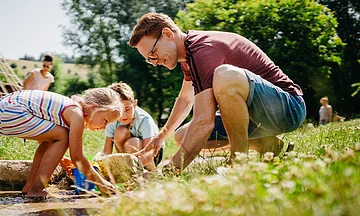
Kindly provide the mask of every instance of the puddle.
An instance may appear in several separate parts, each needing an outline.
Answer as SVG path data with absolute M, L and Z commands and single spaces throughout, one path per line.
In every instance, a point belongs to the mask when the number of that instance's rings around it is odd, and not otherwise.
M 0 191 L 0 215 L 4 215 L 8 216 L 13 215 L 21 215 L 32 216 L 37 215 L 41 216 L 64 215 L 99 215 L 102 207 L 104 203 L 104 199 L 96 195 L 100 194 L 86 194 L 76 195 L 74 190 L 70 190 L 64 191 L 60 190 L 55 187 L 49 187 L 48 190 L 52 197 L 46 199 L 34 198 L 30 198 L 26 197 L 19 191 Z

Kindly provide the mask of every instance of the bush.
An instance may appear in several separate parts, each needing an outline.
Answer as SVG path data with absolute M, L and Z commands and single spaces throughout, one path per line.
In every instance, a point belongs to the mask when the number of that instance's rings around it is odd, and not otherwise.
M 11 62 L 10 67 L 14 69 L 17 68 L 17 64 L 16 63 L 12 63 Z

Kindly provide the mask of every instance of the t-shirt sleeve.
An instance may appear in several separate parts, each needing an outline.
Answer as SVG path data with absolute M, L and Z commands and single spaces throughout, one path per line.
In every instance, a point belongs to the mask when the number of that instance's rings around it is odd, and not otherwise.
M 107 125 L 105 131 L 105 135 L 106 137 L 110 137 L 113 138 L 114 136 L 115 131 L 117 126 L 117 122 L 116 121 Z
M 187 81 L 191 81 L 191 74 L 189 66 L 186 62 L 181 62 L 180 64 L 182 72 L 183 70 L 184 76 L 184 80 Z
M 139 132 L 142 136 L 142 139 L 144 139 L 156 136 L 157 135 L 159 131 L 157 126 L 152 118 L 148 117 L 144 118 L 140 126 L 139 127 Z
M 35 74 L 36 72 L 40 72 L 38 68 L 36 68 L 34 69 L 29 72 L 28 72 L 27 76 L 31 74 Z

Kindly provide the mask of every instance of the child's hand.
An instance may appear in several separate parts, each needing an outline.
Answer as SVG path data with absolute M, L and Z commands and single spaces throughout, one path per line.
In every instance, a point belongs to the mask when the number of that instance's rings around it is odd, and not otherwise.
M 101 193 L 101 194 L 106 195 L 114 194 L 115 193 L 115 189 L 116 189 L 114 185 L 107 181 L 103 179 L 101 181 L 101 185 L 102 186 L 98 185 L 97 186 L 99 189 Z
M 146 153 L 146 148 L 143 148 L 143 149 L 137 152 L 133 153 L 133 155 L 137 157 L 141 157 L 142 155 Z

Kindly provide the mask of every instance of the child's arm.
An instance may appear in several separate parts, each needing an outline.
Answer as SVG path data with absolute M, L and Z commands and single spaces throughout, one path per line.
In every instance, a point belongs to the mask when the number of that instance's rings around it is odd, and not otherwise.
M 104 148 L 103 152 L 106 154 L 111 154 L 113 150 L 113 138 L 109 137 L 106 137 L 106 142 L 105 140 Z
M 107 193 L 109 190 L 114 189 L 114 186 L 109 182 L 103 179 L 98 172 L 97 173 L 83 154 L 82 143 L 82 136 L 84 128 L 84 119 L 82 111 L 78 107 L 74 106 L 69 106 L 71 107 L 66 108 L 63 114 L 63 116 L 69 125 L 70 126 L 69 133 L 69 147 L 71 160 L 76 167 L 85 175 L 87 179 L 93 182 L 98 183 L 97 185 L 102 193 Z

